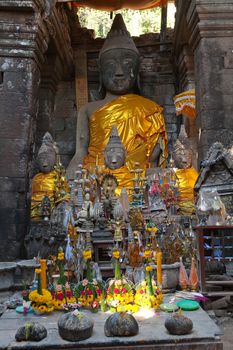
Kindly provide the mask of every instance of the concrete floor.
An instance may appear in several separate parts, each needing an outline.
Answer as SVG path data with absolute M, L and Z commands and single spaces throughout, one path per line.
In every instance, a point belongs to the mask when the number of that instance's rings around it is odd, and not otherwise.
M 60 338 L 57 328 L 57 322 L 62 313 L 54 312 L 52 314 L 39 316 L 32 314 L 25 316 L 19 314 L 14 310 L 7 310 L 0 319 L 0 349 L 50 349 L 48 350 L 59 349 L 83 348 L 94 349 L 113 349 L 116 347 L 119 349 L 168 349 L 197 350 L 201 349 L 210 350 L 219 350 L 223 349 L 218 340 L 221 332 L 214 322 L 207 314 L 207 313 L 200 308 L 199 310 L 183 313 L 192 319 L 194 327 L 192 333 L 182 336 L 169 335 L 164 326 L 164 323 L 167 313 L 161 312 L 155 315 L 150 314 L 145 317 L 145 312 L 136 316 L 139 324 L 139 334 L 133 337 L 124 337 L 118 338 L 106 337 L 104 334 L 104 325 L 105 321 L 109 315 L 101 312 L 94 314 L 88 311 L 84 311 L 94 322 L 94 328 L 92 337 L 83 341 L 76 343 L 70 343 Z M 46 326 L 49 335 L 39 343 L 27 342 L 23 342 L 19 343 L 15 342 L 14 337 L 17 329 L 27 321 L 36 321 Z

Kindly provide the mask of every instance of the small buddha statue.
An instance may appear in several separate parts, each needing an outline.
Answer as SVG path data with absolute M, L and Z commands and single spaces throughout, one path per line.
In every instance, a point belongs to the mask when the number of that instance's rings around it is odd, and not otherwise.
M 90 193 L 86 191 L 82 207 L 80 211 L 79 211 L 77 215 L 79 225 L 80 224 L 81 224 L 87 220 L 93 218 L 93 212 L 94 214 L 93 208 L 93 204 L 90 198 Z
M 192 152 L 189 143 L 187 135 L 183 125 L 180 132 L 179 137 L 176 142 L 173 153 L 173 158 L 172 162 L 175 162 L 170 166 L 174 166 L 174 170 L 177 178 L 177 182 L 179 187 L 179 192 L 178 203 L 180 210 L 180 214 L 189 216 L 195 213 L 194 196 L 194 186 L 198 177 L 198 173 L 192 165 Z
M 51 135 L 47 131 L 42 140 L 42 144 L 38 152 L 37 162 L 39 169 L 39 173 L 34 176 L 32 180 L 32 186 L 31 209 L 31 217 L 33 220 L 42 218 L 42 209 L 41 204 L 44 197 L 47 196 L 50 201 L 51 205 L 51 210 L 59 203 L 63 200 L 68 200 L 69 196 L 68 194 L 69 188 L 66 179 L 63 178 L 63 182 L 62 195 L 55 196 L 57 191 L 56 184 L 58 180 L 59 174 L 54 169 L 58 159 L 58 150 L 55 144 Z M 59 197 L 59 201 L 55 201 L 55 197 Z
M 108 144 L 106 146 L 104 152 L 104 158 L 105 166 L 110 169 L 112 170 L 121 168 L 125 164 L 126 152 L 124 147 L 120 139 L 116 126 L 114 125 L 112 128 L 111 133 Z
M 137 94 L 138 90 L 140 56 L 134 42 L 126 28 L 125 24 L 121 15 L 117 14 L 114 19 L 111 29 L 99 54 L 100 84 L 100 90 L 104 92 L 105 98 L 91 102 L 80 108 L 77 123 L 76 152 L 67 169 L 67 173 L 69 178 L 73 179 L 77 165 L 81 163 L 87 169 L 91 171 L 95 165 L 97 158 L 99 166 L 103 166 L 106 159 L 107 153 L 104 160 L 104 151 L 108 142 L 113 126 L 117 129 L 118 134 L 126 152 L 125 165 L 118 168 L 114 167 L 124 157 L 119 157 L 118 161 L 111 162 L 109 172 L 115 176 L 119 184 L 119 188 L 126 188 L 133 187 L 132 175 L 131 171 L 134 167 L 135 161 L 139 161 L 139 166 L 144 170 L 151 164 L 153 167 L 166 165 L 166 160 L 168 155 L 166 130 L 163 115 L 163 108 L 154 102 Z

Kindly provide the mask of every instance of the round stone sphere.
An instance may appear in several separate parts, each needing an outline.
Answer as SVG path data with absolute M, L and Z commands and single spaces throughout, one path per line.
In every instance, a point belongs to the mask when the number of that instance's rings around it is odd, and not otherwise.
M 139 330 L 139 328 L 138 324 L 136 320 L 132 315 L 125 312 L 117 312 L 110 316 L 109 316 L 105 323 L 104 328 L 105 335 L 109 337 L 115 336 L 119 337 L 124 336 L 133 336 L 137 334 Z
M 80 312 L 70 312 L 61 316 L 59 320 L 58 321 L 58 328 L 60 336 L 65 340 L 72 341 L 78 341 L 86 339 L 90 337 L 91 337 L 94 324 L 92 320 L 91 320 L 84 314 Z
M 169 333 L 175 335 L 183 335 L 187 334 L 191 332 L 193 327 L 193 323 L 192 320 L 182 315 L 175 315 L 166 319 L 164 324 Z

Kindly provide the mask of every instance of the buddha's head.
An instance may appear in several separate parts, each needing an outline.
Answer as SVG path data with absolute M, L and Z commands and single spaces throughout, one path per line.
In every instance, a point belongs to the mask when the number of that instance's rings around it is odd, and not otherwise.
M 38 163 L 39 171 L 43 173 L 48 173 L 52 171 L 53 170 L 56 163 L 57 157 L 57 149 L 50 133 L 46 132 L 42 140 L 42 144 L 38 152 L 37 163 Z
M 117 14 L 114 19 L 111 29 L 99 54 L 99 66 L 101 83 L 108 92 L 117 95 L 127 94 L 125 93 L 133 92 L 134 88 L 136 87 L 139 69 L 139 53 L 129 33 L 126 28 L 125 24 L 121 15 Z
M 104 158 L 105 166 L 110 169 L 112 170 L 120 168 L 125 164 L 126 152 L 118 134 L 116 126 L 113 126 L 111 132 L 111 133 L 108 144 L 106 146 L 104 152 Z
M 180 169 L 186 169 L 191 167 L 192 165 L 192 152 L 188 138 L 184 128 L 182 125 L 179 137 L 176 141 L 173 153 L 173 159 L 176 167 Z

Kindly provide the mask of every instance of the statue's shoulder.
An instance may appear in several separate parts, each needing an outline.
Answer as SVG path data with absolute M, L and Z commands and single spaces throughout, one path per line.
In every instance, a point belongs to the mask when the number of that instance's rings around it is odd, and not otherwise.
M 82 107 L 82 112 L 84 113 L 90 118 L 93 113 L 99 109 L 104 105 L 106 104 L 106 101 L 104 100 L 98 100 L 96 101 L 88 102 L 87 104 Z
M 152 100 L 140 95 L 132 94 L 128 94 L 130 95 L 125 95 L 125 99 L 127 100 L 127 103 L 131 102 L 132 106 L 134 106 L 136 108 L 141 108 L 147 113 L 162 113 L 163 109 L 159 104 Z

